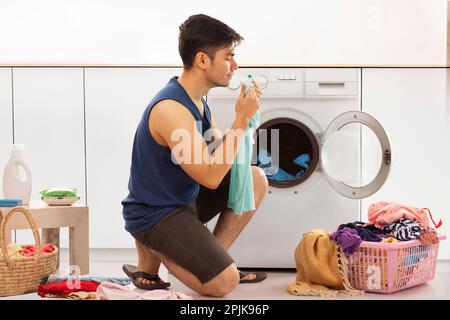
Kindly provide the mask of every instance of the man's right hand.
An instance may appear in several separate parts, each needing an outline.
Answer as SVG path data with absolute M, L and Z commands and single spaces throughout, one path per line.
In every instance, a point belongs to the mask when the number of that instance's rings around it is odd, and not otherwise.
M 236 113 L 236 119 L 244 120 L 247 126 L 251 119 L 258 110 L 260 105 L 259 102 L 259 95 L 255 92 L 255 88 L 253 86 L 249 88 L 248 92 L 244 96 L 245 90 L 245 83 L 241 87 L 241 91 L 237 101 L 235 109 Z

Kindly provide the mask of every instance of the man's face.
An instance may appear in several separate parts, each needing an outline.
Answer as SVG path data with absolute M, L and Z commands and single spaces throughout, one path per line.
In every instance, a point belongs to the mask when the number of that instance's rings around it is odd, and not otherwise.
M 227 87 L 232 77 L 234 72 L 238 67 L 238 66 L 234 58 L 234 46 L 228 46 L 230 47 L 221 48 L 217 50 L 214 58 L 211 62 L 206 74 L 208 78 L 208 80 L 212 83 L 213 87 Z

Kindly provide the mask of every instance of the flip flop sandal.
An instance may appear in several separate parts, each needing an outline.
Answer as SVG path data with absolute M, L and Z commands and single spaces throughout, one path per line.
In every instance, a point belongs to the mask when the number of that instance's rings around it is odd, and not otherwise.
M 267 274 L 264 272 L 253 272 L 245 273 L 239 270 L 240 280 L 241 278 L 240 283 L 255 283 L 263 281 L 265 278 L 266 280 Z M 254 274 L 256 276 L 252 279 L 242 279 L 246 276 L 250 274 Z
M 124 264 L 122 269 L 128 277 L 132 279 L 132 283 L 138 288 L 147 290 L 164 289 L 169 288 L 171 284 L 169 282 L 165 282 L 157 275 L 151 275 L 145 272 L 140 271 L 136 271 L 138 267 L 128 264 Z M 150 281 L 150 283 L 146 284 L 143 283 L 138 280 L 140 278 L 145 279 Z

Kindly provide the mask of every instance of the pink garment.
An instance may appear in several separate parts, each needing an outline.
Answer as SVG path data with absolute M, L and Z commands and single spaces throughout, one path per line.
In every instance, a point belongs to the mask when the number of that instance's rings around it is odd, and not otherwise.
M 398 221 L 402 218 L 418 221 L 423 227 L 429 227 L 429 223 L 428 216 L 429 210 L 425 208 L 416 208 L 409 206 L 388 202 L 379 202 L 377 203 L 371 204 L 368 210 L 368 218 L 369 222 L 379 228 L 386 226 Z
M 97 300 L 193 300 L 193 298 L 180 292 L 172 290 L 154 289 L 156 290 L 143 290 L 135 288 L 133 289 L 129 288 L 129 287 L 109 282 L 102 282 L 98 287 L 96 292 Z
M 34 256 L 35 254 L 35 245 L 30 245 L 28 246 L 23 246 L 23 255 L 27 257 Z M 53 252 L 55 249 L 53 245 L 51 244 L 47 244 L 41 247 L 41 255 L 45 255 L 45 254 Z

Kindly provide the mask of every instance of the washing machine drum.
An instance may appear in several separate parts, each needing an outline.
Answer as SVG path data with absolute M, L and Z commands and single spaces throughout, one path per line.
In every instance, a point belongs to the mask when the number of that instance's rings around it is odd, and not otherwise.
M 310 128 L 299 120 L 287 117 L 271 118 L 261 124 L 257 131 L 253 158 L 258 166 L 264 170 L 271 186 L 279 188 L 286 188 L 298 185 L 305 181 L 316 171 L 323 171 L 331 187 L 344 196 L 357 199 L 367 197 L 376 192 L 385 182 L 389 172 L 391 161 L 391 150 L 388 136 L 378 121 L 366 113 L 357 111 L 350 111 L 337 116 L 329 125 L 321 137 L 317 138 Z M 364 137 L 364 142 L 368 140 L 361 127 L 367 127 L 374 135 L 377 147 L 375 151 L 379 161 L 372 161 L 375 165 L 368 183 L 366 184 L 362 173 L 369 162 L 365 161 L 363 166 L 360 160 L 361 145 Z M 345 170 L 335 170 L 343 161 L 342 153 L 352 155 L 353 162 L 347 161 Z M 345 144 L 337 145 L 343 138 L 352 140 L 350 151 L 348 152 Z M 345 180 L 334 173 L 337 172 L 351 172 L 351 179 Z M 366 150 L 363 155 L 368 155 Z M 370 144 L 366 143 L 366 149 Z
M 282 188 L 292 187 L 301 183 L 307 179 L 314 171 L 319 161 L 319 145 L 315 136 L 309 127 L 302 123 L 294 119 L 290 118 L 281 117 L 269 120 L 261 124 L 257 131 L 257 148 L 255 148 L 257 165 L 264 170 L 271 186 Z M 272 138 L 276 139 L 278 150 L 272 150 Z

